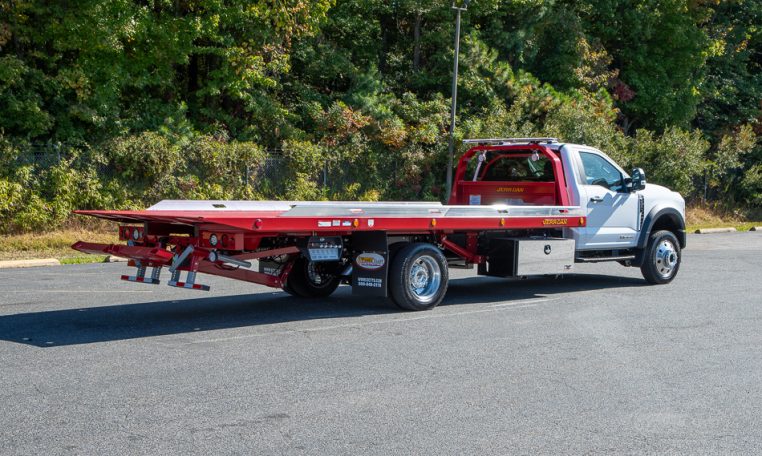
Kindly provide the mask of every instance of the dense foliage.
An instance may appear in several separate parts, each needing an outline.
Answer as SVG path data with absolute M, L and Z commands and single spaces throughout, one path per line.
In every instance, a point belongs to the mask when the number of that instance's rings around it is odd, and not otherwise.
M 72 208 L 139 208 L 163 198 L 443 199 L 446 156 L 454 21 L 449 2 L 429 0 L 152 0 L 82 0 L 74 2 L 44 2 L 37 0 L 0 0 L 0 231 L 22 231 L 53 227 L 65 220 Z M 457 137 L 551 135 L 600 147 L 625 166 L 643 166 L 652 181 L 664 183 L 695 199 L 708 199 L 735 206 L 762 207 L 762 148 L 757 140 L 762 104 L 762 0 L 473 0 L 463 18 Z

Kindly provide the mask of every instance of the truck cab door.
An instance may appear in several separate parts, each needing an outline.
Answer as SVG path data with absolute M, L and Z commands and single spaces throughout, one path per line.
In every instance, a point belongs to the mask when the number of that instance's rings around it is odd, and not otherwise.
M 578 163 L 581 167 L 581 176 L 580 195 L 582 206 L 586 208 L 587 223 L 585 227 L 578 229 L 583 232 L 577 237 L 579 250 L 606 249 L 626 249 L 636 246 L 638 236 L 640 203 L 638 194 L 629 192 L 625 185 L 625 174 L 606 156 L 597 152 L 580 150 Z

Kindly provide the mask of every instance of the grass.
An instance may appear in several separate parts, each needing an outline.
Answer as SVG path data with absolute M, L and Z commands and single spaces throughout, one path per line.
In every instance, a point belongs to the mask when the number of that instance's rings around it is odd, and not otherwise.
M 79 256 L 64 258 L 60 259 L 61 264 L 77 264 L 100 263 L 104 262 L 108 258 L 107 256 L 91 255 L 85 255 L 83 256 Z
M 45 258 L 56 258 L 65 264 L 73 264 L 103 261 L 106 256 L 88 255 L 71 249 L 71 245 L 80 240 L 102 243 L 118 243 L 115 226 L 110 232 L 83 228 L 66 228 L 55 232 L 35 234 L 21 234 L 0 236 L 0 260 L 15 260 Z
M 744 213 L 720 210 L 703 206 L 691 206 L 686 209 L 686 230 L 690 233 L 694 232 L 698 229 L 707 228 L 718 228 L 733 227 L 740 231 L 748 231 L 751 227 L 758 226 L 762 226 L 762 216 L 757 213 L 746 214 Z

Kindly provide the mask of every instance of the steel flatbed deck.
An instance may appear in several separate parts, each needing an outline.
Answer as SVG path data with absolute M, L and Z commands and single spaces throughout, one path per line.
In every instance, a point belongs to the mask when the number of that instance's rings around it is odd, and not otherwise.
M 178 201 L 166 200 L 143 211 L 76 211 L 76 213 L 124 223 L 159 223 L 163 224 L 196 226 L 204 230 L 241 230 L 262 235 L 284 234 L 331 233 L 348 233 L 356 231 L 384 231 L 390 234 L 410 234 L 419 232 L 442 231 L 517 229 L 546 228 L 550 226 L 583 226 L 585 218 L 580 208 L 571 206 L 513 206 L 503 205 L 481 206 L 444 205 L 440 203 L 418 202 L 327 202 L 229 201 Z

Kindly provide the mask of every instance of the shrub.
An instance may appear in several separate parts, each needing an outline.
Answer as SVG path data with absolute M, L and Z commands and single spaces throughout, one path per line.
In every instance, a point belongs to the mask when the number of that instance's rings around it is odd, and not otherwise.
M 632 150 L 633 165 L 644 168 L 650 182 L 664 185 L 686 196 L 695 194 L 694 178 L 701 176 L 706 166 L 705 157 L 709 144 L 698 130 L 687 131 L 674 127 L 670 127 L 660 136 L 655 135 L 652 131 L 642 129 L 637 131 Z
M 751 167 L 745 174 L 741 182 L 742 194 L 746 203 L 757 208 L 762 207 L 762 165 L 758 164 Z

